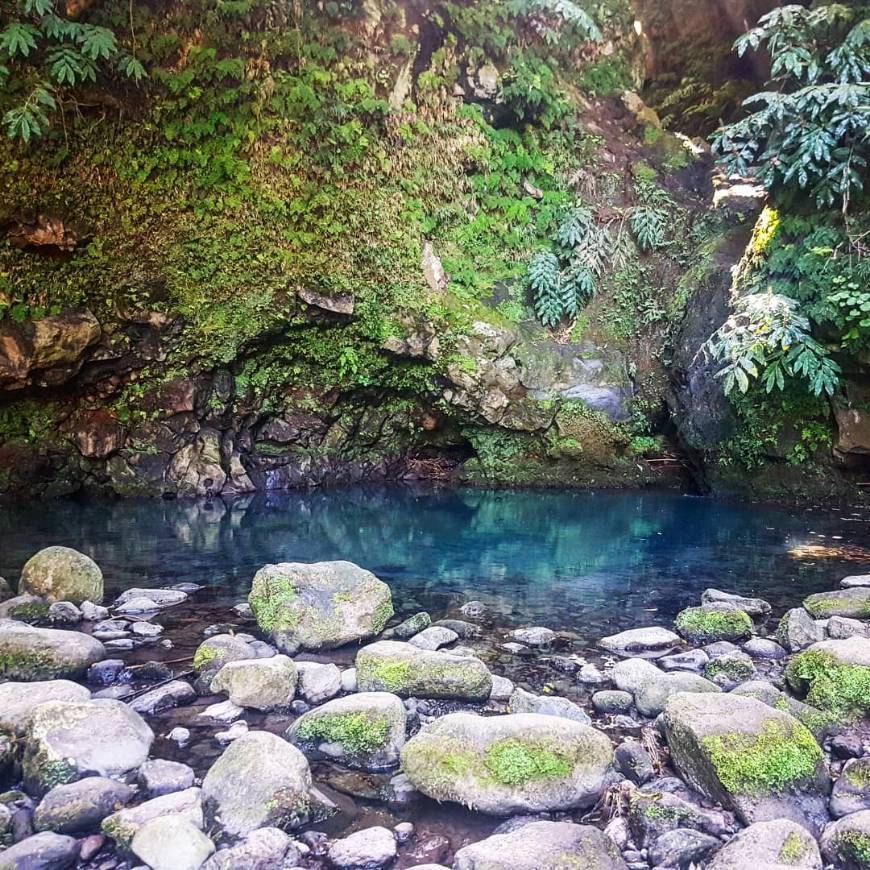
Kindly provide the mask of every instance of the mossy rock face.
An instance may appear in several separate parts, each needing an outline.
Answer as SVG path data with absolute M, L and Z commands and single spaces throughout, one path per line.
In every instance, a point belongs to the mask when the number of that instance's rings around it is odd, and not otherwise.
M 649 848 L 664 834 L 677 829 L 701 831 L 712 834 L 723 833 L 716 825 L 715 816 L 706 813 L 698 807 L 673 794 L 649 790 L 636 790 L 631 795 L 629 805 L 628 822 L 633 838 L 640 848 Z
M 825 830 L 820 843 L 823 858 L 841 870 L 870 870 L 870 809 L 851 814 L 829 825 Z
M 393 613 L 390 588 L 371 573 L 350 562 L 333 561 L 309 564 L 299 563 L 283 563 L 264 566 L 255 574 L 248 600 L 261 630 L 271 637 L 281 650 L 291 655 L 302 649 L 315 650 L 333 648 L 372 637 L 380 633 Z
M 28 593 L 24 593 L 7 599 L 0 604 L 0 619 L 11 619 L 31 624 L 44 622 L 49 619 L 50 603 L 45 599 Z
M 564 822 L 535 821 L 509 833 L 493 835 L 461 849 L 456 853 L 453 866 L 457 870 L 501 870 L 508 867 L 512 870 L 611 870 L 625 870 L 626 865 L 612 840 L 595 827 Z
M 830 803 L 830 812 L 836 819 L 856 812 L 870 810 L 870 757 L 864 757 L 847 760 L 839 778 L 835 783 Z
M 732 689 L 731 693 L 736 696 L 748 696 L 760 701 L 770 707 L 790 714 L 809 729 L 819 743 L 838 729 L 836 717 L 830 713 L 811 706 L 787 694 L 764 680 L 750 680 Z
M 705 644 L 724 640 L 733 642 L 747 639 L 751 636 L 753 629 L 752 619 L 746 612 L 724 604 L 711 604 L 686 609 L 680 612 L 675 621 L 675 626 L 680 635 L 692 643 Z
M 230 701 L 240 706 L 263 711 L 272 711 L 289 705 L 295 694 L 298 676 L 296 664 L 287 656 L 277 655 L 269 658 L 237 660 L 225 663 L 211 681 L 211 691 L 216 692 L 226 692 Z
M 197 687 L 202 693 L 209 694 L 212 690 L 212 682 L 222 668 L 227 664 L 234 661 L 252 660 L 256 658 L 255 652 L 248 643 L 230 634 L 220 634 L 207 638 L 197 649 L 193 658 L 193 669 L 198 674 Z
M 395 641 L 380 641 L 362 648 L 356 656 L 357 683 L 360 691 L 390 692 L 402 697 L 419 697 L 487 701 L 492 689 L 492 678 L 485 664 L 474 656 L 444 652 L 423 650 L 411 644 Z
M 853 721 L 870 712 L 870 639 L 856 636 L 843 640 L 829 640 L 816 643 L 800 654 L 790 663 L 786 671 L 786 680 L 798 692 L 805 695 L 807 703 L 831 714 L 843 723 Z
M 398 764 L 401 748 L 405 745 L 406 713 L 402 700 L 393 694 L 384 692 L 361 692 L 349 696 L 332 700 L 306 713 L 294 722 L 286 733 L 287 738 L 309 756 L 333 759 L 351 767 L 369 770 L 379 770 Z
M 440 718 L 425 727 L 406 744 L 402 752 L 402 769 L 417 788 L 432 799 L 454 801 L 475 810 L 496 815 L 569 809 L 593 805 L 613 779 L 613 751 L 609 738 L 592 727 L 570 720 L 538 714 L 512 714 L 494 717 L 482 717 L 467 713 L 453 713 Z
M 825 593 L 814 594 L 806 598 L 803 603 L 804 608 L 815 618 L 823 619 L 833 616 L 849 617 L 860 619 L 870 619 L 870 588 L 864 587 L 851 587 Z
M 676 694 L 669 699 L 663 715 L 663 728 L 674 765 L 690 785 L 710 798 L 732 808 L 746 824 L 786 817 L 819 831 L 827 819 L 826 796 L 830 789 L 830 779 L 822 750 L 809 730 L 788 713 L 770 707 L 750 697 L 727 694 L 710 695 Z
M 0 731 L 21 736 L 28 728 L 34 712 L 39 705 L 53 700 L 68 701 L 90 701 L 91 692 L 83 686 L 68 680 L 51 680 L 34 682 L 8 682 L 0 685 Z
M 87 556 L 71 548 L 59 546 L 52 546 L 39 551 L 23 566 L 18 592 L 40 596 L 51 602 L 68 600 L 77 605 L 87 600 L 97 604 L 102 602 L 104 593 L 103 576 L 99 566 Z
M 33 627 L 17 621 L 3 620 L 0 624 L 0 679 L 30 681 L 82 677 L 90 665 L 106 657 L 104 645 L 94 638 L 80 632 Z
M 822 870 L 822 861 L 816 841 L 805 828 L 793 821 L 779 819 L 755 823 L 740 832 L 718 851 L 707 865 L 708 870 L 746 870 L 753 867 L 766 868 L 794 868 L 808 870 Z

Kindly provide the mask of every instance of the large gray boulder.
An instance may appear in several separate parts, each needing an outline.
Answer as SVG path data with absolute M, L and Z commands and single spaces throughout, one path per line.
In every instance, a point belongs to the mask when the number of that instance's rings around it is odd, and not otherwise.
M 19 594 L 33 594 L 51 602 L 68 601 L 78 605 L 86 601 L 98 604 L 102 601 L 104 593 L 103 576 L 97 564 L 87 556 L 71 548 L 60 546 L 51 546 L 36 553 L 23 567 L 19 584 Z
M 0 853 L 0 869 L 5 870 L 64 870 L 71 867 L 75 864 L 79 854 L 79 845 L 75 838 L 52 832 L 41 832 L 28 837 Z
M 40 705 L 49 701 L 90 701 L 91 693 L 84 687 L 67 679 L 29 682 L 8 682 L 0 685 L 0 731 L 22 736 L 29 726 L 34 710 Z
M 870 870 L 870 809 L 851 814 L 830 824 L 825 828 L 820 844 L 823 858 L 839 870 Z
M 384 692 L 362 692 L 332 700 L 306 713 L 294 722 L 287 732 L 287 738 L 308 755 L 333 759 L 351 767 L 373 770 L 383 769 L 398 763 L 400 752 L 405 743 L 406 713 L 403 703 L 396 695 Z
M 64 678 L 83 677 L 90 665 L 106 657 L 105 647 L 97 640 L 80 632 L 34 627 L 12 620 L 0 620 L 0 680 L 42 681 Z
M 803 826 L 786 819 L 778 819 L 753 824 L 741 831 L 722 848 L 717 853 L 707 865 L 707 870 L 792 870 L 799 868 L 806 870 L 822 870 L 822 860 L 815 840 Z
M 683 671 L 663 672 L 654 665 L 644 659 L 632 658 L 617 663 L 613 668 L 612 677 L 618 689 L 632 694 L 637 708 L 642 715 L 650 717 L 658 716 L 664 709 L 669 697 L 679 692 L 714 693 L 721 692 L 720 686 L 696 674 Z
M 271 826 L 291 828 L 305 821 L 312 781 L 308 761 L 297 748 L 274 734 L 262 731 L 249 733 L 232 742 L 206 774 L 202 784 L 202 793 L 207 817 L 217 823 L 228 836 L 243 836 L 260 827 Z
M 211 840 L 193 823 L 182 816 L 165 815 L 145 822 L 134 835 L 131 845 L 131 852 L 153 870 L 198 870 L 215 851 L 215 847 Z
M 269 658 L 232 661 L 224 665 L 211 680 L 211 690 L 216 693 L 226 692 L 230 701 L 237 705 L 266 712 L 275 710 L 289 705 L 295 694 L 298 677 L 296 664 L 288 656 L 277 655 Z
M 182 791 L 156 797 L 135 806 L 122 809 L 104 819 L 101 828 L 102 832 L 113 839 L 122 850 L 129 850 L 135 836 L 142 826 L 154 819 L 166 816 L 186 820 L 202 831 L 204 824 L 201 790 L 197 788 L 189 788 Z
M 733 809 L 746 824 L 780 818 L 790 819 L 817 832 L 827 818 L 827 795 L 830 790 L 830 780 L 823 752 L 809 730 L 789 714 L 772 708 L 753 698 L 728 694 L 703 695 L 680 693 L 668 699 L 662 720 L 662 726 L 674 765 L 691 786 L 709 798 Z
M 51 789 L 39 803 L 34 813 L 34 826 L 38 832 L 49 830 L 65 834 L 75 834 L 98 830 L 103 819 L 129 803 L 134 794 L 133 789 L 124 783 L 104 777 L 90 776 L 72 783 L 59 785 Z
M 281 650 L 291 655 L 302 649 L 313 650 L 333 648 L 372 637 L 380 633 L 393 613 L 390 588 L 371 573 L 350 562 L 332 561 L 309 564 L 299 563 L 282 563 L 264 566 L 255 574 L 248 600 L 261 630 L 268 634 Z
M 583 867 L 592 870 L 625 870 L 626 865 L 612 840 L 595 827 L 564 822 L 536 821 L 524 825 L 508 833 L 494 835 L 458 850 L 453 863 L 454 870 L 501 870 L 506 867 L 512 870 L 564 870 L 575 867 Z
M 417 696 L 425 698 L 452 698 L 484 701 L 489 698 L 492 687 L 492 678 L 485 664 L 474 656 L 447 652 L 422 650 L 410 644 L 396 641 L 380 641 L 360 649 L 356 657 L 357 684 L 360 691 L 387 691 L 403 697 Z
M 608 737 L 589 726 L 559 717 L 534 714 L 515 714 L 493 717 L 483 717 L 468 713 L 452 713 L 435 720 L 407 742 L 402 752 L 402 769 L 418 790 L 437 800 L 451 800 L 475 810 L 498 815 L 568 809 L 593 805 L 613 778 L 613 751 Z
M 777 628 L 776 638 L 788 651 L 797 652 L 825 638 L 825 632 L 823 626 L 815 621 L 803 607 L 791 609 L 784 614 Z
M 56 785 L 71 782 L 94 773 L 108 777 L 119 776 L 138 767 L 146 760 L 154 737 L 153 732 L 141 717 L 122 702 L 107 698 L 81 702 L 51 701 L 40 705 L 33 713 L 26 735 L 26 746 L 23 763 L 24 780 L 28 791 L 41 795 Z

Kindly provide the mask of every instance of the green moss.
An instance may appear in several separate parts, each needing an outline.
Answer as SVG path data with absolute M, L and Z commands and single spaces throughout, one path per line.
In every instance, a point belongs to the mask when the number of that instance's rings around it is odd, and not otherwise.
M 843 833 L 836 838 L 836 846 L 838 855 L 844 860 L 851 859 L 857 862 L 862 867 L 870 867 L 870 835 L 856 830 L 851 830 Z
M 8 610 L 8 618 L 30 623 L 35 623 L 46 620 L 48 616 L 49 604 L 45 602 L 27 602 L 15 605 Z
M 707 679 L 713 679 L 718 675 L 722 674 L 732 680 L 740 682 L 750 679 L 755 673 L 755 669 L 751 662 L 746 662 L 739 659 L 732 659 L 724 658 L 714 660 L 708 663 L 705 669 L 704 674 Z
M 807 728 L 799 724 L 791 726 L 785 723 L 770 721 L 765 724 L 761 733 L 757 735 L 736 734 L 706 738 L 701 742 L 721 782 L 728 791 L 734 794 L 758 794 L 780 791 L 814 777 L 818 764 L 823 758 L 823 752 Z
M 786 677 L 792 685 L 807 690 L 806 699 L 808 703 L 832 714 L 840 721 L 846 722 L 859 718 L 870 710 L 870 667 L 847 665 L 823 650 L 810 650 L 800 654 L 791 662 L 786 671 Z
M 870 788 L 870 762 L 866 759 L 862 759 L 846 767 L 842 775 L 850 785 L 858 789 L 866 789 Z
M 192 664 L 195 671 L 200 672 L 210 665 L 214 661 L 219 658 L 219 652 L 213 647 L 203 644 L 196 651 L 194 655 Z
M 805 838 L 795 832 L 791 832 L 785 839 L 779 853 L 778 858 L 781 863 L 789 865 L 798 865 L 807 853 L 809 848 Z
M 376 607 L 372 619 L 372 632 L 379 635 L 383 630 L 387 623 L 394 613 L 393 605 L 391 599 L 387 599 Z
M 804 600 L 803 606 L 813 617 L 823 619 L 834 613 L 846 611 L 850 618 L 865 619 L 870 617 L 870 598 L 863 602 L 858 602 L 854 599 L 847 597 L 839 598 L 835 596 L 828 597 L 828 593 L 822 593 L 810 596 Z
M 412 667 L 410 661 L 400 661 L 378 660 L 370 661 L 366 660 L 359 666 L 366 679 L 374 681 L 382 686 L 383 690 L 394 692 L 402 690 L 409 682 L 412 672 Z
M 731 640 L 748 637 L 752 633 L 753 625 L 751 618 L 742 610 L 724 610 L 693 607 L 684 610 L 676 617 L 675 624 L 679 633 L 693 642 L 713 642 L 726 639 Z
M 565 755 L 545 745 L 510 739 L 494 742 L 488 748 L 484 757 L 484 765 L 497 782 L 511 786 L 521 786 L 536 780 L 558 778 L 568 776 L 572 768 L 571 760 Z
M 298 600 L 298 594 L 287 577 L 279 574 L 261 574 L 249 596 L 249 603 L 261 630 L 268 633 L 292 630 L 298 625 L 301 615 L 290 607 Z
M 297 732 L 297 736 L 303 740 L 321 741 L 340 743 L 347 753 L 353 755 L 363 755 L 372 753 L 382 748 L 387 740 L 390 730 L 390 724 L 386 718 L 370 716 L 362 712 L 346 714 L 336 714 L 313 716 L 302 723 Z
M 654 822 L 671 822 L 679 826 L 694 820 L 695 814 L 690 809 L 677 806 L 664 805 L 660 802 L 661 796 L 657 793 L 650 794 L 642 793 L 636 793 L 631 802 L 631 809 L 636 812 L 640 812 L 646 818 Z

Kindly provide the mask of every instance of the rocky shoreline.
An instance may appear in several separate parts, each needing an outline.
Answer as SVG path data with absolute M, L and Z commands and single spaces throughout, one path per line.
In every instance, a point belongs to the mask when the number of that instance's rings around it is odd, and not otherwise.
M 89 557 L 64 547 L 48 547 L 26 563 L 15 592 L 3 581 L 0 611 L 0 844 L 0 869 L 225 870 L 232 868 L 381 868 L 660 870 L 767 868 L 870 869 L 870 574 L 844 578 L 839 589 L 810 596 L 779 619 L 768 602 L 710 589 L 670 625 L 636 628 L 598 640 L 595 650 L 582 648 L 576 635 L 537 626 L 506 630 L 480 601 L 466 600 L 437 619 L 404 600 L 397 615 L 388 584 L 350 562 L 267 564 L 254 575 L 248 600 L 229 608 L 210 608 L 202 587 L 132 588 L 105 607 L 102 571 Z

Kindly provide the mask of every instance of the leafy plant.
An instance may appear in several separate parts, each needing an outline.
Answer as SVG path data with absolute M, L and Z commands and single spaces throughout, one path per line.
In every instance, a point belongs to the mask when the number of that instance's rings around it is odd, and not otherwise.
M 569 0 L 510 0 L 508 5 L 510 13 L 525 20 L 529 25 L 547 44 L 554 44 L 567 35 L 578 35 L 592 42 L 600 42 L 603 38 L 600 30 L 594 20 L 577 4 Z
M 630 217 L 631 229 L 639 248 L 643 251 L 653 250 L 660 247 L 664 244 L 666 231 L 667 215 L 663 210 L 652 206 L 638 206 L 633 209 Z

